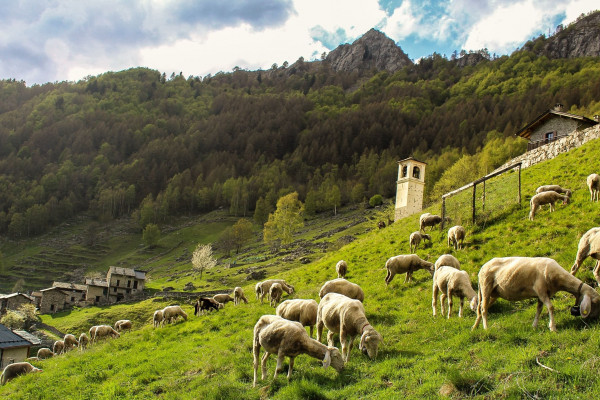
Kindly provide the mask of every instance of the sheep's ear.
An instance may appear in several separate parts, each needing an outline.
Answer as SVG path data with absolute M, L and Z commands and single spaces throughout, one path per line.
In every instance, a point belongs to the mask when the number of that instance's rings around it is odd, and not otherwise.
M 589 296 L 590 295 L 584 294 L 582 300 L 580 304 L 580 308 L 581 318 L 585 318 L 589 316 L 591 311 L 591 300 Z
M 325 356 L 323 360 L 323 368 L 325 368 L 329 367 L 331 363 L 331 359 L 330 350 L 327 350 L 325 354 Z

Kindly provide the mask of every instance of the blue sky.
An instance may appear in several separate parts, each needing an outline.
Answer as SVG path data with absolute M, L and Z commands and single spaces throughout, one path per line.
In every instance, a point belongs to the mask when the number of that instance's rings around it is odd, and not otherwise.
M 488 49 L 489 53 L 509 54 L 528 40 L 541 34 L 553 33 L 557 25 L 571 23 L 581 14 L 600 8 L 596 0 L 565 0 L 561 1 L 537 0 L 518 1 L 510 0 L 423 0 L 139 0 L 0 0 L 0 79 L 25 80 L 28 85 L 59 81 L 77 81 L 87 76 L 139 66 L 149 67 L 169 74 L 182 72 L 186 76 L 203 76 L 221 71 L 229 72 L 235 67 L 251 70 L 270 68 L 272 64 L 292 63 L 302 56 L 306 60 L 316 59 L 343 43 L 351 43 L 373 27 L 391 37 L 413 61 L 436 52 L 450 56 L 453 51 Z

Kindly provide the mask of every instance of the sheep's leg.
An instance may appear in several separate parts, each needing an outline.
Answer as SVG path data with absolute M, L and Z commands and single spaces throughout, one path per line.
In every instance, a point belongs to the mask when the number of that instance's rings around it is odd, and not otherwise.
M 441 293 L 440 300 L 440 304 L 442 317 L 445 313 L 445 305 L 446 299 L 447 297 L 445 292 L 443 290 Z
M 385 279 L 386 285 L 386 286 L 389 285 L 389 284 L 393 278 L 394 274 L 392 273 L 390 269 L 388 269 L 387 274 Z
M 333 347 L 334 345 L 334 339 L 333 341 L 334 332 L 330 330 L 329 332 L 328 330 L 327 340 L 328 346 Z M 343 342 L 341 338 L 340 337 L 340 341 L 341 341 L 343 345 Z
M 447 295 L 448 309 L 448 313 L 447 318 L 450 318 L 452 311 L 453 304 L 452 291 L 450 290 L 449 289 Z
M 310 335 L 311 339 L 313 337 L 314 325 L 311 325 L 310 328 Z
M 321 342 L 321 338 L 324 326 L 323 321 L 319 320 L 317 322 L 317 341 Z
M 342 349 L 342 355 L 344 362 L 348 362 L 349 352 L 347 338 L 344 331 L 340 331 L 340 341 Z M 333 346 L 332 342 L 331 344 L 330 342 L 329 347 Z
M 289 366 L 288 370 L 287 379 L 290 381 L 293 368 L 295 357 L 289 357 Z
M 465 297 L 460 297 L 459 307 L 459 311 L 458 315 L 461 319 L 463 315 L 464 298 Z
M 543 303 L 541 299 L 538 299 L 537 308 L 536 312 L 532 326 L 535 328 L 537 328 L 538 327 L 539 317 L 543 308 L 544 303 Z
M 437 300 L 438 292 L 439 290 L 437 286 L 434 281 L 434 283 L 432 293 L 432 302 L 433 316 L 436 316 Z
M 409 270 L 406 274 L 406 275 L 404 283 L 410 282 L 412 278 L 412 271 Z
M 261 368 L 261 374 L 262 380 L 265 380 L 266 378 L 267 366 L 267 359 L 269 358 L 270 354 L 269 352 L 265 352 L 265 353 L 262 359 Z
M 256 386 L 258 371 L 260 352 L 260 346 L 255 344 L 253 350 L 253 362 L 254 374 L 253 387 L 255 387 Z
M 597 260 L 596 263 L 595 267 L 593 271 L 593 274 L 597 282 L 600 283 L 600 260 Z
M 282 371 L 283 369 L 284 358 L 284 354 L 282 352 L 280 347 L 277 358 L 277 364 L 275 369 L 274 378 L 274 379 L 277 377 L 278 373 Z
M 550 204 L 550 212 L 556 211 L 555 210 L 555 204 L 556 203 L 552 202 Z

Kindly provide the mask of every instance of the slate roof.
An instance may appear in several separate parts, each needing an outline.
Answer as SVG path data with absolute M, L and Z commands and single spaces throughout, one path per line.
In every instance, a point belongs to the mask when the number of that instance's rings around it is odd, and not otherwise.
M 0 323 L 0 348 L 5 349 L 9 348 L 24 347 L 28 347 L 32 346 L 32 343 L 24 338 L 15 333 L 5 326 Z
M 515 134 L 516 136 L 520 136 L 524 138 L 529 139 L 533 131 L 536 127 L 545 122 L 549 119 L 557 117 L 567 118 L 576 120 L 590 126 L 597 124 L 597 122 L 591 119 L 581 116 L 553 109 L 550 109 L 539 115 L 536 119 L 535 119 Z
M 14 293 L 6 295 L 0 295 L 0 299 L 8 299 L 12 297 L 15 297 L 20 295 L 25 297 L 29 300 L 34 302 L 34 298 L 26 294 L 17 292 L 18 293 Z
M 111 266 L 109 269 L 109 273 L 126 276 L 136 277 L 134 278 L 138 279 L 145 279 L 145 272 L 136 270 L 129 268 Z
M 86 285 L 91 286 L 104 287 L 108 287 L 108 283 L 107 280 L 103 279 L 93 278 L 86 278 Z
M 87 291 L 87 287 L 86 285 L 70 283 L 61 282 L 55 281 L 52 286 L 61 289 L 66 290 Z

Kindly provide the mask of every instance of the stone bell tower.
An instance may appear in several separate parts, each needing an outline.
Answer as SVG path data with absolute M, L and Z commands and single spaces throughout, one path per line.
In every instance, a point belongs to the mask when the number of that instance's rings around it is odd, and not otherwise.
M 425 184 L 424 180 L 426 163 L 417 160 L 411 157 L 398 162 L 399 165 L 394 222 L 400 219 L 419 212 L 422 210 L 424 189 Z

